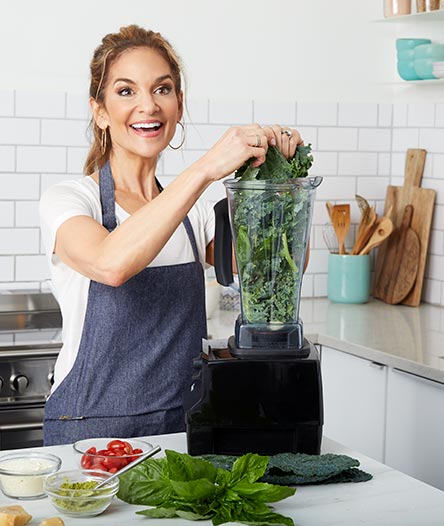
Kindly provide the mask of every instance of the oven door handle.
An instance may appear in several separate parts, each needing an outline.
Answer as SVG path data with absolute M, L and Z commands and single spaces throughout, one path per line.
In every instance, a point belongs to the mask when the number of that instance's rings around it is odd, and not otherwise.
M 43 427 L 43 423 L 41 422 L 32 422 L 28 423 L 21 423 L 1 424 L 0 427 L 0 432 L 5 431 L 16 431 L 23 430 L 42 429 Z

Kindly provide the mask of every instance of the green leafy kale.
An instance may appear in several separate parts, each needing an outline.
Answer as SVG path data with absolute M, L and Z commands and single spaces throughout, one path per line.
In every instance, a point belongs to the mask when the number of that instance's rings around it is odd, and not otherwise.
M 121 476 L 118 497 L 128 503 L 154 507 L 136 513 L 149 517 L 162 518 L 180 517 L 189 520 L 198 520 L 211 519 L 213 524 L 217 525 L 232 521 L 265 526 L 273 524 L 280 524 L 286 526 L 293 526 L 293 520 L 274 512 L 267 503 L 279 501 L 293 495 L 297 489 L 256 481 L 264 474 L 268 461 L 268 457 L 250 453 L 236 459 L 232 465 L 231 471 L 216 467 L 206 460 L 166 449 L 166 458 L 148 459 Z
M 360 465 L 358 460 L 348 456 L 329 453 L 318 455 L 312 455 L 300 453 L 280 453 L 270 456 L 265 472 L 259 481 L 274 484 L 289 484 L 293 485 L 324 484 L 351 482 L 364 482 L 372 479 L 372 475 L 356 468 Z M 211 462 L 216 467 L 229 470 L 238 457 L 230 455 L 207 454 L 200 457 Z
M 298 186 L 281 190 L 266 188 L 248 189 L 248 183 L 235 192 L 234 199 L 233 227 L 235 232 L 236 254 L 242 299 L 243 319 L 249 323 L 297 323 L 300 289 L 308 239 L 312 200 L 308 191 Z M 287 160 L 275 146 L 268 149 L 265 162 L 257 168 L 252 168 L 250 160 L 236 172 L 235 176 L 241 183 L 251 181 L 269 181 L 273 183 L 285 183 L 301 177 L 306 177 L 313 161 L 310 144 L 306 146 L 298 146 L 295 155 L 291 160 Z
M 284 182 L 292 178 L 308 177 L 308 172 L 312 165 L 313 159 L 311 152 L 311 144 L 305 145 L 301 145 L 297 146 L 295 154 L 292 159 L 287 160 L 277 147 L 273 146 L 268 149 L 265 162 L 258 167 L 254 168 L 251 167 L 252 160 L 247 161 L 242 167 L 237 170 L 235 176 L 242 181 L 259 180 L 272 180 L 275 182 Z

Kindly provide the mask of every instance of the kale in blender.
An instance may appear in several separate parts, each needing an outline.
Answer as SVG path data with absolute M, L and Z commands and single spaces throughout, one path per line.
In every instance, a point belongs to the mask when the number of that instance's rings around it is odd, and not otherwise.
M 251 189 L 243 188 L 237 191 L 233 222 L 236 233 L 236 256 L 241 285 L 243 316 L 248 323 L 297 323 L 297 311 L 299 303 L 300 282 L 302 276 L 311 210 L 311 202 L 307 190 L 293 191 L 286 187 L 281 190 L 275 188 Z M 252 168 L 248 162 L 236 172 L 235 176 L 241 181 L 269 181 L 273 183 L 285 183 L 297 178 L 306 177 L 313 161 L 311 154 L 311 145 L 298 146 L 294 158 L 287 160 L 276 147 L 270 147 L 267 153 L 266 160 L 260 167 Z

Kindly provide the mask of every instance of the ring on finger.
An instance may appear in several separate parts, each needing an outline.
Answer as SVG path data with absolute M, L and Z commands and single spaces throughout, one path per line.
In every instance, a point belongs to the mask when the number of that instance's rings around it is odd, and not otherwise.
M 256 137 L 256 142 L 255 147 L 260 147 L 261 145 L 261 138 L 259 134 L 257 134 Z
M 290 140 L 292 136 L 292 135 L 291 131 L 286 129 L 285 129 L 281 131 L 282 136 L 284 134 L 288 136 Z

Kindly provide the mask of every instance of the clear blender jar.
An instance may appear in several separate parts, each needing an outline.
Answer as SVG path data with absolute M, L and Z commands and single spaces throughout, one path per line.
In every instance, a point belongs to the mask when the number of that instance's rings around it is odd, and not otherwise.
M 227 286 L 233 281 L 230 252 L 233 244 L 238 277 L 241 302 L 241 312 L 235 326 L 235 336 L 229 340 L 230 351 L 237 356 L 260 355 L 266 357 L 267 353 L 288 355 L 304 351 L 304 342 L 299 314 L 301 287 L 309 240 L 315 190 L 322 181 L 322 177 L 306 177 L 279 183 L 266 180 L 243 181 L 235 179 L 226 180 L 227 201 L 216 204 L 216 235 L 215 259 L 216 275 L 219 282 Z

